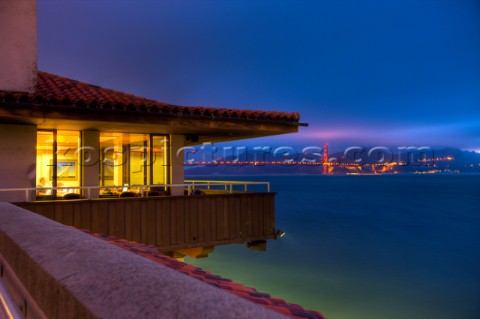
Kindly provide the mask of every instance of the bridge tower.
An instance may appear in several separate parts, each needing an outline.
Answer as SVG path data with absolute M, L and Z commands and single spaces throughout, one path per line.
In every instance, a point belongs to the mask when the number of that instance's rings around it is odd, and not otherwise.
M 329 160 L 328 151 L 328 144 L 324 144 L 323 157 L 323 174 L 329 174 L 328 165 Z

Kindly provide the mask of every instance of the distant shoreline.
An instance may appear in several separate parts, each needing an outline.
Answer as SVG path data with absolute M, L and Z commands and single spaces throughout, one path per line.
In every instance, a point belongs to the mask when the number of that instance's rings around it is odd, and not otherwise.
M 420 176 L 441 176 L 450 175 L 454 176 L 463 175 L 461 176 L 468 175 L 480 175 L 480 173 L 472 172 L 474 173 L 467 172 L 463 172 L 465 173 L 459 172 L 461 173 L 443 173 L 429 174 L 409 173 L 387 174 L 389 173 L 383 174 L 293 174 L 289 173 L 281 174 L 267 174 L 269 173 L 261 174 L 205 174 L 185 175 L 185 179 L 189 179 L 199 177 L 205 178 L 206 177 L 210 178 L 215 177 L 245 177 L 268 176 L 324 176 L 328 177 L 335 176 L 346 176 L 344 177 L 353 176 Z

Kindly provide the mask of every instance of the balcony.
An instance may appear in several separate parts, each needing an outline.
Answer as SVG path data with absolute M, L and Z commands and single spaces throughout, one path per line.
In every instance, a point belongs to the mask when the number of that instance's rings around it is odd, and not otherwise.
M 269 183 L 262 182 L 215 181 L 189 180 L 182 184 L 152 185 L 136 185 L 128 186 L 109 187 L 110 191 L 114 187 L 117 194 L 110 193 L 107 197 L 93 198 L 92 194 L 102 194 L 107 187 L 76 187 L 74 192 L 82 193 L 85 198 L 69 199 L 59 199 L 45 198 L 41 200 L 28 201 L 40 189 L 1 189 L 0 193 L 9 192 L 25 193 L 25 200 L 14 204 L 63 224 L 137 242 L 157 246 L 162 252 L 171 252 L 199 247 L 207 248 L 222 244 L 259 242 L 275 238 L 275 221 L 274 206 L 275 194 L 271 192 Z M 164 195 L 174 188 L 183 188 L 186 196 L 176 196 Z M 49 190 L 59 195 L 65 189 L 59 188 Z M 126 192 L 130 193 L 129 197 L 122 197 Z M 157 190 L 168 190 L 162 193 Z

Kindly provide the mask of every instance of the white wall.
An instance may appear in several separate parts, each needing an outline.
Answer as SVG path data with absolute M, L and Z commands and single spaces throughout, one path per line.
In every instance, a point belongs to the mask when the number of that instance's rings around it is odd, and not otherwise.
M 36 81 L 37 56 L 36 7 L 36 0 L 0 0 L 0 90 L 27 92 L 33 92 Z
M 35 187 L 36 175 L 36 126 L 30 125 L 18 125 L 0 124 L 0 135 L 1 139 L 0 146 L 0 188 L 30 188 Z M 0 201 L 25 201 L 25 192 L 0 192 Z M 30 195 L 30 199 L 34 199 L 35 193 L 33 190 Z

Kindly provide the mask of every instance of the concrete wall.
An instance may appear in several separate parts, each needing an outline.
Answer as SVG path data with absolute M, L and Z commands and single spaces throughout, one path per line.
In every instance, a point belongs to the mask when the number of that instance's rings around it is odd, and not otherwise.
M 170 135 L 171 151 L 171 184 L 184 184 L 184 153 L 182 149 L 184 146 L 184 135 Z M 172 187 L 172 195 L 184 195 L 184 187 Z
M 212 318 L 286 318 L 281 315 L 162 265 L 121 249 L 94 237 L 62 225 L 8 203 L 0 203 L 0 256 L 16 274 L 33 299 L 48 318 Z
M 100 131 L 82 131 L 82 160 L 83 182 L 83 186 L 99 186 L 100 182 Z M 99 189 L 90 189 L 90 198 L 99 198 Z M 87 196 L 87 192 L 86 190 L 84 196 Z
M 36 84 L 37 55 L 36 8 L 36 0 L 0 0 L 0 90 L 27 92 L 33 92 Z
M 36 166 L 36 126 L 28 125 L 18 125 L 0 124 L 0 188 L 30 188 L 35 187 L 36 175 L 35 176 Z M 5 201 L 25 201 L 25 192 L 0 192 L 0 200 Z M 32 191 L 30 199 L 34 199 L 35 193 Z

